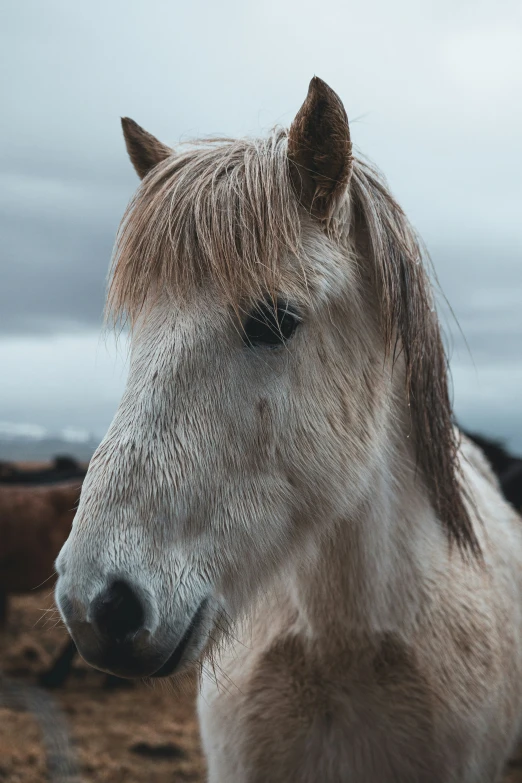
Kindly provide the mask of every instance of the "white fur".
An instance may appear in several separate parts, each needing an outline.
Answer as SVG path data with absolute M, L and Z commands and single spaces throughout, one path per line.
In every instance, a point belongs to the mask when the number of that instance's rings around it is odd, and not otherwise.
M 436 517 L 422 471 L 418 470 L 402 358 L 394 364 L 384 347 L 371 271 L 344 234 L 343 245 L 326 238 L 318 225 L 302 215 L 305 258 L 299 266 L 289 259 L 281 272 L 281 295 L 299 306 L 303 322 L 287 345 L 276 350 L 245 347 L 238 321 L 217 287 L 207 282 L 182 299 L 152 288 L 134 331 L 128 384 L 114 421 L 91 462 L 72 532 L 58 560 L 57 602 L 83 653 L 91 657 L 97 644 L 89 634 L 92 602 L 115 577 L 129 580 L 146 605 L 147 653 L 152 650 L 166 661 L 189 626 L 197 607 L 206 600 L 205 617 L 182 662 L 213 659 L 216 666 L 204 675 L 199 710 L 210 783 L 336 783 L 342 780 L 364 783 L 487 783 L 496 780 L 520 732 L 522 716 L 522 529 L 520 519 L 503 500 L 481 453 L 465 440 L 460 452 L 464 483 L 473 502 L 468 508 L 485 561 L 463 557 Z

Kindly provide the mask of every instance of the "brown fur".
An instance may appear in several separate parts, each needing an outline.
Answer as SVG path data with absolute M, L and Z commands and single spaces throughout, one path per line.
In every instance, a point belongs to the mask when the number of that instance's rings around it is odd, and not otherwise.
M 160 143 L 157 139 L 142 128 L 130 118 L 124 117 L 121 122 L 127 149 L 130 158 L 139 177 L 142 179 L 158 164 L 173 154 L 173 151 L 168 147 Z
M 5 594 L 32 591 L 45 582 L 47 586 L 51 585 L 49 578 L 54 576 L 54 562 L 70 531 L 80 494 L 80 486 L 77 482 L 44 487 L 0 487 L 0 593 Z
M 290 166 L 290 173 L 299 202 L 317 218 L 328 223 L 339 201 L 344 195 L 352 170 L 352 147 L 347 117 L 343 104 L 333 90 L 321 79 L 315 77 L 311 80 L 307 97 L 290 128 L 288 136 L 288 158 Z

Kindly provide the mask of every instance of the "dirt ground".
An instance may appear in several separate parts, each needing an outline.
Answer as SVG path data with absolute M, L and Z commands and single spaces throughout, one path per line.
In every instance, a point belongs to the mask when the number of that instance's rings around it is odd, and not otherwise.
M 110 688 L 104 675 L 95 671 L 78 658 L 65 685 L 50 692 L 65 715 L 72 738 L 72 748 L 80 767 L 81 783 L 198 783 L 205 780 L 195 713 L 195 683 L 189 680 L 176 689 L 164 681 L 151 685 L 136 683 L 124 688 Z M 35 685 L 38 674 L 45 670 L 68 637 L 52 611 L 53 603 L 47 589 L 31 595 L 11 597 L 7 626 L 0 634 L 0 670 L 11 679 Z M 0 780 L 12 783 L 44 783 L 49 780 L 41 732 L 33 716 L 16 708 L 2 706 L 2 696 L 0 692 Z
M 195 683 L 189 680 L 176 689 L 163 681 L 151 686 L 139 683 L 123 688 L 110 688 L 104 675 L 95 671 L 77 658 L 69 679 L 62 688 L 50 692 L 64 713 L 72 736 L 72 749 L 79 763 L 81 783 L 203 783 L 205 776 L 195 715 Z M 37 675 L 46 668 L 68 637 L 52 610 L 52 596 L 44 591 L 32 595 L 12 597 L 7 627 L 0 634 L 0 670 L 10 678 L 29 684 L 36 683 Z M 18 709 L 4 706 L 0 705 L 0 781 L 11 783 L 45 783 L 49 780 L 41 733 L 34 716 Z M 522 783 L 522 753 L 508 768 L 503 783 Z

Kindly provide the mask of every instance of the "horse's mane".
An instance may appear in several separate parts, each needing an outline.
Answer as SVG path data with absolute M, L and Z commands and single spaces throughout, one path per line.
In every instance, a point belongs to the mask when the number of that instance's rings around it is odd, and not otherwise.
M 117 237 L 108 296 L 108 311 L 115 319 L 126 314 L 132 323 L 141 311 L 151 285 L 182 294 L 211 278 L 235 306 L 240 298 L 255 298 L 278 289 L 281 256 L 290 254 L 302 261 L 305 254 L 300 233 L 299 204 L 292 187 L 287 155 L 287 131 L 277 128 L 265 139 L 217 139 L 190 146 L 159 164 L 143 181 L 126 212 Z M 463 498 L 458 465 L 458 437 L 453 426 L 448 389 L 447 364 L 420 245 L 404 213 L 392 197 L 381 175 L 367 163 L 355 158 L 351 183 L 353 226 L 364 233 L 382 306 L 381 321 L 385 347 L 394 360 L 403 352 L 406 375 L 406 394 L 409 402 L 418 463 L 435 510 L 451 538 L 462 547 L 478 553 L 479 548 Z
M 480 550 L 464 500 L 458 457 L 458 433 L 452 422 L 452 412 L 448 386 L 448 367 L 426 267 L 427 261 L 414 231 L 402 210 L 390 193 L 381 175 L 371 165 L 355 160 L 351 189 L 355 215 L 365 234 L 373 262 L 377 286 L 382 304 L 381 321 L 386 350 L 392 353 L 394 360 L 402 352 L 404 357 L 407 399 L 409 403 L 418 466 L 421 470 L 434 508 L 452 540 L 462 548 L 478 554 Z

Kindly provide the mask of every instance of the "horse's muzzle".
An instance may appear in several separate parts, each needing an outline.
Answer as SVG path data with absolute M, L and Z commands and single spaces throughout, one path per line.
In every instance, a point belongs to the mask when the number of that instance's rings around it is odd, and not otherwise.
M 164 677 L 174 674 L 191 657 L 188 653 L 195 648 L 199 650 L 207 601 L 203 601 L 181 626 L 177 633 L 159 636 L 157 632 L 152 632 L 148 619 L 152 613 L 147 599 L 123 579 L 114 579 L 109 586 L 95 597 L 85 613 L 59 589 L 57 593 L 59 606 L 69 631 L 82 657 L 93 667 L 125 678 Z

